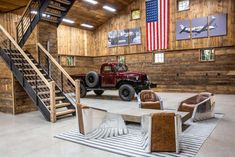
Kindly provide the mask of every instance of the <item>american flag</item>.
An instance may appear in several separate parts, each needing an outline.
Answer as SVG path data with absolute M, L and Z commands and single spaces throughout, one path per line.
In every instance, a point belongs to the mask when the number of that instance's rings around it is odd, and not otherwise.
M 158 50 L 167 49 L 168 47 L 168 43 L 169 23 L 169 0 L 146 0 L 146 35 L 147 47 L 147 51 L 151 51 Z

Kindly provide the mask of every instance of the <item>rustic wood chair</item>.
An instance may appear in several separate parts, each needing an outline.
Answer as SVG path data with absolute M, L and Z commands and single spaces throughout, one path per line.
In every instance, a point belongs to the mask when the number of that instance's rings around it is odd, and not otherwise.
M 215 98 L 214 94 L 211 93 L 207 93 L 203 92 L 189 98 L 181 102 L 179 106 L 178 111 L 186 112 L 190 112 L 191 119 L 194 121 L 198 121 L 207 119 L 215 117 L 214 116 L 215 102 Z
M 139 105 L 140 103 L 140 108 L 149 109 L 154 109 L 163 110 L 163 101 L 161 99 L 154 91 L 150 90 L 144 90 L 142 91 L 141 91 L 138 97 Z

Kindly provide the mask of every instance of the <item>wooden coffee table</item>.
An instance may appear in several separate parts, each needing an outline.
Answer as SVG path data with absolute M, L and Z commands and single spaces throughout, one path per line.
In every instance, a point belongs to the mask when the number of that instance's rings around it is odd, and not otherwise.
M 189 119 L 190 119 L 190 113 L 188 112 L 180 112 L 173 110 L 159 110 L 149 109 L 133 108 L 127 108 L 129 109 L 124 109 L 116 111 L 112 111 L 111 113 L 119 114 L 123 116 L 124 121 L 128 122 L 141 123 L 141 118 L 143 115 L 147 115 L 153 113 L 154 113 L 171 112 L 172 114 L 172 112 L 181 116 L 182 122 L 183 123 Z

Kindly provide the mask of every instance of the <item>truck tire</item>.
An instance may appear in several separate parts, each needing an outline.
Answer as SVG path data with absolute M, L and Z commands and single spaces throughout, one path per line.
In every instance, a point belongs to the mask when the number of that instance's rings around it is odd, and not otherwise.
M 104 90 L 94 90 L 94 93 L 99 96 L 103 94 L 104 92 Z
M 87 92 L 87 90 L 83 82 L 82 84 L 81 82 L 80 87 L 80 97 L 83 98 L 86 96 Z
M 98 83 L 99 81 L 99 76 L 96 72 L 92 71 L 88 73 L 87 72 L 85 79 L 87 86 L 91 88 L 95 87 Z
M 130 101 L 134 98 L 135 92 L 134 88 L 130 85 L 129 84 L 126 84 L 122 85 L 119 89 L 119 94 L 120 98 L 124 101 Z

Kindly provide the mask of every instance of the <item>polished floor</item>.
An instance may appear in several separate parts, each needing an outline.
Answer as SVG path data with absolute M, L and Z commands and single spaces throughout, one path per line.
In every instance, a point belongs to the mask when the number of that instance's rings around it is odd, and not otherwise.
M 77 122 L 75 117 L 57 121 L 55 124 L 46 122 L 38 110 L 37 112 L 33 112 L 14 116 L 7 114 L 0 113 L 0 157 L 43 157 L 74 157 L 72 156 L 85 157 L 93 156 L 100 157 L 121 157 L 118 155 L 69 142 L 60 140 L 53 137 L 54 135 L 77 128 Z M 197 154 L 197 157 L 235 157 L 235 95 L 216 95 L 216 113 L 225 113 L 225 117 L 221 120 L 216 128 Z M 109 110 L 119 110 L 125 108 L 137 108 L 138 106 L 136 101 L 130 102 L 125 102 L 118 100 L 114 96 L 113 100 L 96 99 L 91 94 L 87 99 L 82 99 L 82 103 Z M 164 107 L 167 109 L 176 109 L 180 101 L 194 94 L 192 93 L 158 93 L 164 99 Z M 107 91 L 103 94 L 108 95 L 117 95 L 117 92 Z

